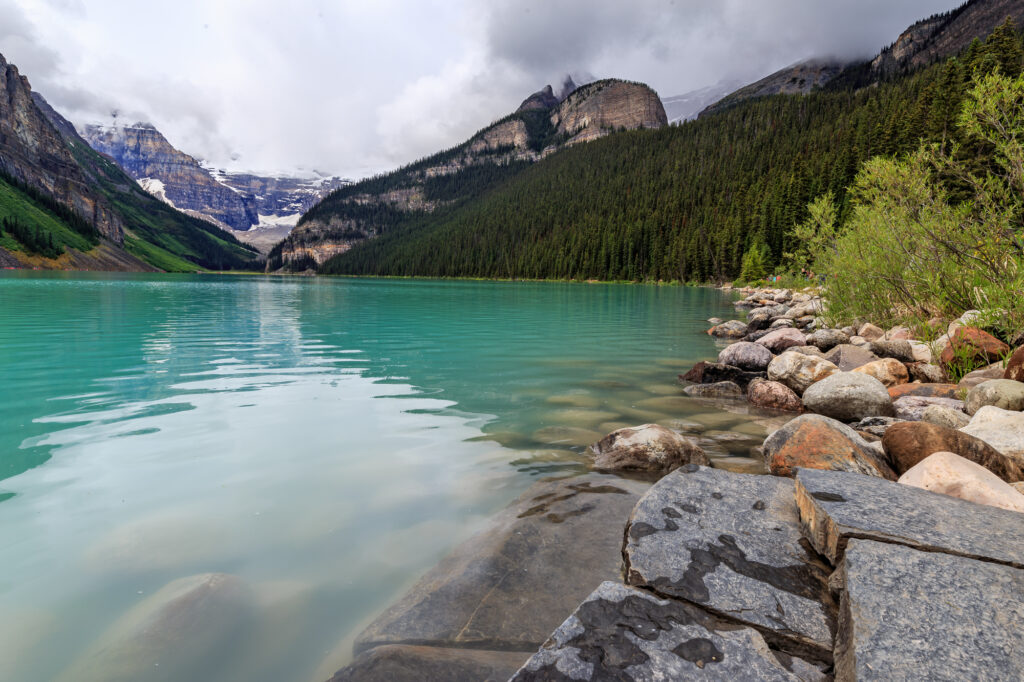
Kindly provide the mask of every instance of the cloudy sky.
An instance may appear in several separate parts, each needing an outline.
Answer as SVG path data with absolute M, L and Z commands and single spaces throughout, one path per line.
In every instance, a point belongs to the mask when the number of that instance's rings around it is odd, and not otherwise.
M 116 110 L 120 121 L 149 120 L 180 149 L 223 167 L 263 171 L 322 171 L 354 178 L 391 168 L 452 145 L 515 108 L 530 93 L 572 71 L 647 82 L 665 98 L 733 78 L 753 80 L 808 56 L 866 57 L 892 41 L 912 21 L 960 5 L 959 0 L 290 0 L 0 0 L 0 50 L 60 112 L 77 124 L 108 121 Z

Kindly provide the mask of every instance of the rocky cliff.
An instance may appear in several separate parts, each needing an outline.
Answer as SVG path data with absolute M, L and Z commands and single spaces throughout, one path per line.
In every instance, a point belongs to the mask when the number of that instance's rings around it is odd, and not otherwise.
M 975 38 L 984 38 L 1008 18 L 1012 18 L 1018 27 L 1024 26 L 1024 3 L 1019 0 L 973 0 L 947 13 L 933 16 L 916 23 L 903 32 L 893 44 L 882 51 L 872 62 L 872 70 L 880 76 L 890 76 L 901 71 L 923 67 L 937 60 L 954 55 L 969 46 Z
M 596 139 L 617 130 L 644 128 L 657 128 L 667 125 L 668 121 L 662 102 L 656 93 L 646 85 L 618 80 L 607 79 L 581 86 L 568 95 L 551 114 L 551 123 L 560 133 L 569 137 L 569 144 Z
M 62 134 L 36 105 L 29 81 L 0 55 L 0 170 L 18 180 L 45 193 L 73 210 L 90 223 L 106 238 L 117 244 L 123 243 L 124 237 L 123 223 L 103 197 L 91 187 L 88 179 L 65 142 Z
M 724 110 L 745 100 L 779 94 L 806 94 L 829 81 L 842 71 L 848 63 L 830 59 L 812 59 L 793 64 L 749 85 L 743 87 L 722 98 L 701 111 L 699 116 L 709 115 Z

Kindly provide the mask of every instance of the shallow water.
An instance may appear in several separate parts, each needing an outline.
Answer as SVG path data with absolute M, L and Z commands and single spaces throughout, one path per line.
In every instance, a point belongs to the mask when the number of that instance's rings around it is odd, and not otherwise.
M 577 284 L 354 280 L 207 276 L 5 273 L 0 283 L 0 680 L 49 680 L 71 672 L 121 616 L 174 579 L 207 572 L 233 573 L 251 589 L 255 623 L 205 664 L 204 676 L 213 680 L 317 681 L 346 661 L 348 638 L 455 545 L 539 477 L 584 470 L 583 448 L 612 429 L 653 420 L 711 438 L 702 442 L 714 456 L 740 469 L 757 469 L 757 461 L 741 457 L 762 440 L 770 421 L 684 398 L 674 382 L 677 373 L 717 352 L 703 320 L 733 310 L 724 294 L 710 289 Z

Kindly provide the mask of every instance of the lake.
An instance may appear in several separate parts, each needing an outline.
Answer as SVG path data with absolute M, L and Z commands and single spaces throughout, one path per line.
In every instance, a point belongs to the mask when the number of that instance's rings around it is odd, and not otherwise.
M 733 314 L 729 297 L 714 289 L 594 284 L 11 272 L 0 280 L 0 680 L 77 679 L 74 673 L 104 639 L 125 627 L 126 614 L 176 579 L 216 571 L 239 577 L 251 599 L 252 626 L 204 664 L 208 680 L 321 682 L 348 660 L 351 638 L 448 551 L 540 477 L 584 472 L 584 447 L 614 428 L 653 421 L 703 435 L 702 443 L 715 460 L 745 471 L 759 466 L 749 455 L 771 424 L 683 397 L 674 376 L 717 352 L 705 318 Z M 154 679 L 176 679 L 171 660 Z

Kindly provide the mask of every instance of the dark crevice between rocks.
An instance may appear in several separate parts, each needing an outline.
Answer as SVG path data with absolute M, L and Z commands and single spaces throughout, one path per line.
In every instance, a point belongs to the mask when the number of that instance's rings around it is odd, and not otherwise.
M 574 498 L 581 494 L 621 494 L 628 495 L 629 491 L 610 485 L 601 485 L 595 486 L 588 482 L 577 484 L 573 484 L 566 486 L 574 492 L 561 495 L 550 493 L 537 496 L 532 501 L 542 501 L 519 514 L 517 518 L 524 518 L 532 516 L 546 514 L 554 504 Z M 592 504 L 588 510 L 595 508 Z
M 979 561 L 985 563 L 1006 566 L 1018 569 L 1024 569 L 1024 563 L 1005 560 L 1001 560 L 969 553 L 955 551 L 948 548 L 942 548 L 928 545 L 916 544 L 900 538 L 883 536 L 879 534 L 856 533 L 842 534 L 838 539 L 836 556 L 836 566 L 841 565 L 844 559 L 845 553 L 849 540 L 855 539 L 866 540 L 881 543 L 903 546 L 920 552 L 944 554 Z

